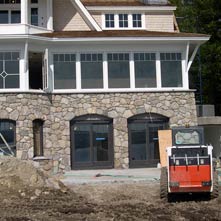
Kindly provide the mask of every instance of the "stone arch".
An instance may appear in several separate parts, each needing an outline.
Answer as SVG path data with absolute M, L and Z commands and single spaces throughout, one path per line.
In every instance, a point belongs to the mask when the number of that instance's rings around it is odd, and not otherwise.
M 112 121 L 113 119 L 104 115 L 96 114 L 83 114 L 85 115 L 75 116 L 71 121 L 71 123 L 78 121 L 93 120 L 91 121 L 101 120 Z
M 146 113 L 138 114 L 134 115 L 129 118 L 128 117 L 128 122 L 130 122 L 134 120 L 145 120 L 151 122 L 169 122 L 169 117 L 166 116 L 161 114 L 155 113 L 148 112 L 150 113 Z

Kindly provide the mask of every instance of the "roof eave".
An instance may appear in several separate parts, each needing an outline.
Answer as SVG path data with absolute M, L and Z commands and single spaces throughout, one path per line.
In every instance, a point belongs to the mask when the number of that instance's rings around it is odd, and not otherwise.
M 145 11 L 143 12 L 148 11 L 175 11 L 176 9 L 176 7 L 174 6 L 84 6 L 86 7 L 88 11 L 92 11 L 96 12 L 101 11 Z

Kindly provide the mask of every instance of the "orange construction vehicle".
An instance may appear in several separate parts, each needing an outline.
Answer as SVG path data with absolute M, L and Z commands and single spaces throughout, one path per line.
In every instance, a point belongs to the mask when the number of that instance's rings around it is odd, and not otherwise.
M 172 128 L 172 147 L 167 147 L 167 167 L 161 168 L 161 178 L 160 182 L 161 192 L 161 198 L 165 198 L 169 199 L 172 195 L 184 193 L 208 193 L 212 199 L 218 197 L 219 190 L 218 189 L 218 180 L 217 173 L 213 164 L 212 151 L 213 147 L 210 145 L 204 145 L 204 139 L 203 128 L 199 127 L 193 127 L 191 128 Z

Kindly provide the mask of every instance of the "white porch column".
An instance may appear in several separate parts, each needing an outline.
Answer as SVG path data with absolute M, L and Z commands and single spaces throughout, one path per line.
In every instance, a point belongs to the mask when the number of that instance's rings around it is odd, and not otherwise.
M 47 29 L 49 30 L 53 30 L 53 4 L 52 0 L 47 0 Z
M 28 24 L 28 0 L 22 0 L 21 3 L 21 24 Z

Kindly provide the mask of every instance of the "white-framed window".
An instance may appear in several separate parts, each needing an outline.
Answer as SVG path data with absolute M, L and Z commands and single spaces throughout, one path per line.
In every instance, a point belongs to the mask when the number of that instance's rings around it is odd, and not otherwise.
M 108 87 L 111 88 L 130 88 L 130 76 L 129 57 L 129 53 L 109 53 L 107 54 L 108 66 Z
M 53 55 L 54 67 L 54 89 L 76 89 L 76 55 L 74 54 L 55 54 Z
M 161 67 L 161 75 L 162 87 L 172 87 L 170 88 L 177 87 L 181 87 L 183 86 L 182 77 L 182 57 L 181 53 L 160 53 Z
M 135 87 L 138 88 L 154 88 L 157 86 L 156 77 L 156 54 L 154 53 L 134 53 L 134 58 L 135 76 Z
M 119 28 L 128 28 L 128 14 L 119 14 Z
M 135 52 L 96 52 L 56 53 L 53 54 L 54 70 L 54 90 L 63 90 L 84 91 L 95 90 L 102 91 L 109 90 L 111 91 L 121 89 L 125 90 L 162 89 L 169 89 L 182 88 L 187 84 L 183 84 L 183 74 L 185 74 L 183 67 L 182 53 L 176 52 L 141 52 L 137 51 Z
M 105 14 L 105 27 L 110 28 L 114 28 L 115 25 L 114 14 Z
M 129 13 L 119 14 L 113 13 L 109 13 L 107 14 L 103 14 L 102 18 L 103 20 L 103 28 L 106 29 L 144 29 L 145 25 L 145 15 L 140 13 L 128 14 Z
M 21 11 L 19 10 L 0 10 L 0 24 L 9 24 L 20 23 L 21 21 Z
M 82 54 L 80 55 L 81 63 L 81 85 L 82 89 L 88 89 L 99 88 L 103 88 L 103 55 L 99 53 L 98 54 L 94 53 L 92 54 L 86 53 L 88 54 Z
M 19 52 L 0 52 L 0 89 L 16 89 L 20 87 L 19 72 Z
M 38 21 L 38 8 L 34 7 L 35 8 L 31 8 L 31 25 L 38 26 L 39 22 Z
M 136 28 L 141 28 L 142 26 L 142 15 L 140 14 L 132 14 L 133 27 Z

